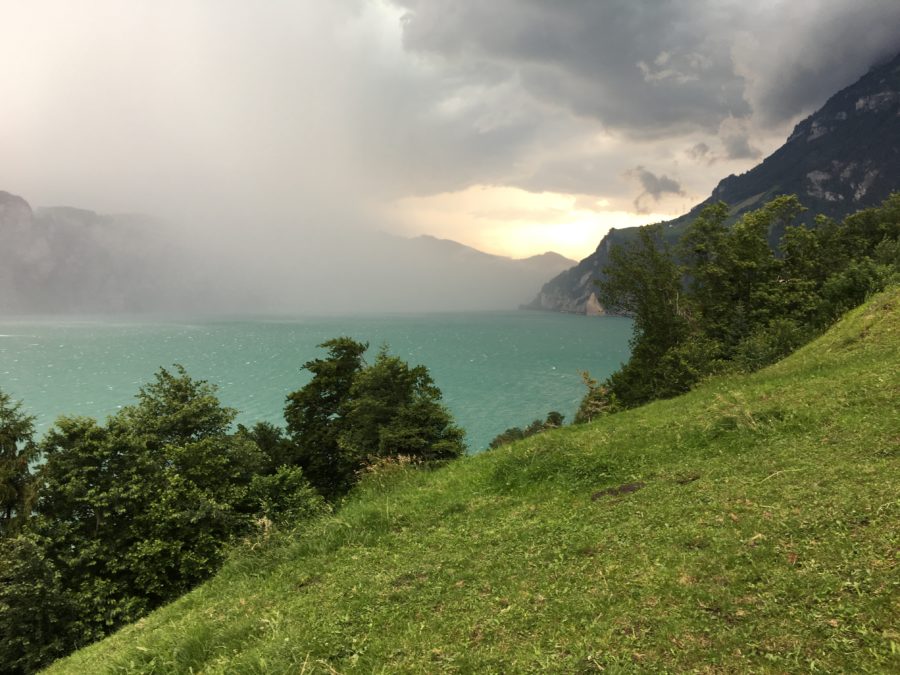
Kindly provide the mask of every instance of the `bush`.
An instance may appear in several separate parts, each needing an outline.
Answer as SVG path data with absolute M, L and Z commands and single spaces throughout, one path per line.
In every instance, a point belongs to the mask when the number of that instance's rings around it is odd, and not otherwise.
M 513 427 L 508 429 L 494 438 L 489 445 L 489 449 L 494 449 L 503 445 L 532 436 L 547 430 L 562 427 L 564 420 L 564 416 L 557 411 L 550 411 L 545 420 L 536 419 L 523 430 L 518 427 Z
M 259 504 L 259 515 L 277 525 L 288 526 L 326 512 L 327 508 L 321 495 L 312 488 L 299 467 L 282 466 L 274 474 L 254 476 L 249 490 Z
M 289 523 L 316 513 L 322 502 L 296 467 L 267 474 L 270 461 L 245 430 L 234 435 L 228 430 L 236 412 L 219 404 L 213 385 L 190 378 L 180 366 L 171 371 L 160 369 L 153 382 L 140 389 L 137 404 L 124 408 L 104 424 L 87 417 L 61 417 L 37 447 L 45 462 L 36 470 L 38 490 L 32 515 L 19 535 L 0 540 L 0 671 L 29 672 L 132 621 L 192 588 L 218 570 L 232 542 L 252 529 L 260 515 Z
M 710 374 L 731 369 L 754 370 L 787 355 L 843 314 L 900 277 L 900 193 L 894 193 L 880 206 L 850 215 L 839 224 L 819 216 L 814 229 L 789 225 L 804 210 L 796 196 L 779 196 L 755 211 L 744 214 L 731 228 L 726 226 L 729 210 L 723 202 L 705 208 L 684 234 L 678 247 L 679 259 L 663 244 L 659 227 L 641 228 L 637 242 L 611 251 L 603 280 L 597 282 L 600 302 L 607 307 L 622 309 L 635 318 L 631 358 L 601 386 L 592 382 L 575 422 L 590 420 L 606 412 L 680 394 Z M 769 244 L 770 233 L 784 230 L 777 252 Z
M 779 318 L 771 321 L 765 326 L 757 329 L 744 339 L 736 348 L 733 360 L 736 367 L 747 372 L 751 372 L 767 366 L 783 358 L 810 340 L 814 333 L 808 326 L 804 326 L 790 318 Z

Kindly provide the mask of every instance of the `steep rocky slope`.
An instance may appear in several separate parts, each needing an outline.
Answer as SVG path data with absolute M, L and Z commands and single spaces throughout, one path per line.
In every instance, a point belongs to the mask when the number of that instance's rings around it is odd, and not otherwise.
M 837 219 L 859 210 L 878 204 L 900 187 L 900 57 L 899 53 L 893 60 L 872 69 L 855 83 L 832 96 L 821 109 L 798 124 L 784 145 L 751 170 L 739 176 L 731 175 L 722 180 L 709 198 L 682 217 L 665 223 L 669 237 L 674 241 L 691 220 L 708 204 L 723 201 L 730 206 L 733 220 L 780 194 L 797 194 L 808 209 L 808 218 L 818 213 Z M 634 236 L 636 228 L 612 229 L 602 240 L 594 253 L 547 283 L 527 308 L 591 314 L 602 312 L 595 295 L 593 281 L 599 277 L 607 263 L 610 248 Z M 781 233 L 772 232 L 772 239 L 775 244 Z

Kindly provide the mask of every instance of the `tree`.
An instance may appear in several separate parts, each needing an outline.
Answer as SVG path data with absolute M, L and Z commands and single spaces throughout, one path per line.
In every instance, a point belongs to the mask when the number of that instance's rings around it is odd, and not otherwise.
M 625 313 L 633 317 L 632 356 L 627 365 L 610 379 L 610 385 L 617 398 L 627 405 L 635 405 L 654 399 L 679 393 L 657 372 L 657 365 L 668 351 L 682 343 L 689 334 L 688 308 L 682 287 L 682 271 L 676 262 L 668 244 L 664 241 L 661 226 L 639 227 L 637 240 L 611 249 L 610 262 L 604 271 L 606 276 L 597 283 L 601 303 L 609 309 Z
M 601 303 L 609 309 L 630 315 L 634 321 L 633 346 L 661 356 L 670 346 L 678 343 L 685 333 L 686 328 L 680 270 L 667 243 L 663 239 L 661 225 L 639 227 L 636 241 L 613 248 L 610 252 L 610 263 L 605 269 L 605 278 L 597 282 Z
M 31 669 L 101 636 L 185 592 L 217 571 L 230 542 L 252 530 L 260 514 L 277 514 L 279 507 L 273 500 L 283 497 L 296 517 L 305 516 L 304 499 L 316 500 L 299 470 L 279 475 L 268 483 L 253 480 L 268 466 L 265 456 L 247 435 L 229 433 L 235 411 L 220 404 L 212 384 L 191 378 L 178 365 L 173 372 L 161 368 L 153 381 L 140 389 L 137 403 L 124 408 L 104 424 L 87 417 L 61 417 L 38 446 L 44 461 L 36 473 L 40 488 L 27 529 L 0 548 L 0 635 L 0 654 L 25 650 L 20 662 Z
M 730 232 L 726 224 L 729 209 L 723 201 L 703 209 L 697 219 L 689 225 L 678 245 L 678 253 L 685 266 L 687 279 L 686 292 L 690 295 L 694 320 L 703 324 L 705 333 L 720 341 L 727 341 L 732 330 L 732 325 L 730 316 L 733 291 L 731 287 L 731 276 L 734 266 L 733 251 L 730 245 Z
M 805 209 L 794 195 L 776 197 L 759 209 L 746 214 L 735 224 L 730 233 L 731 265 L 728 269 L 730 296 L 727 300 L 730 307 L 731 336 L 725 347 L 730 351 L 743 338 L 783 314 L 783 303 L 778 300 L 781 293 L 783 264 L 769 244 L 769 234 L 774 231 L 785 231 Z
M 333 498 L 346 492 L 353 483 L 356 465 L 339 446 L 338 441 L 345 405 L 356 377 L 363 366 L 363 356 L 369 345 L 355 341 L 348 337 L 339 337 L 318 345 L 328 350 L 327 359 L 315 359 L 304 364 L 303 369 L 312 373 L 312 380 L 301 389 L 288 395 L 284 413 L 288 433 L 293 441 L 294 453 L 291 463 L 302 468 L 308 480 L 327 498 Z
M 893 281 L 900 281 L 900 193 L 894 193 L 879 207 L 857 212 L 839 223 L 819 217 L 813 229 L 791 225 L 805 209 L 796 196 L 780 196 L 740 218 L 731 228 L 727 227 L 728 207 L 722 203 L 707 206 L 688 228 L 678 246 L 679 266 L 666 246 L 659 226 L 639 229 L 637 241 L 612 249 L 604 280 L 598 282 L 601 303 L 635 318 L 631 359 L 601 385 L 586 379 L 589 390 L 575 419 L 579 423 L 620 406 L 630 407 L 686 391 L 702 378 L 718 371 L 758 369 L 788 354 L 844 313 Z M 772 243 L 776 233 L 782 233 L 777 251 Z
M 362 358 L 368 345 L 343 337 L 322 343 L 329 351 L 327 358 L 310 361 L 303 367 L 313 373 L 313 378 L 306 386 L 288 396 L 284 417 L 295 448 L 294 463 L 300 466 L 311 483 L 329 499 L 335 499 L 346 493 L 356 481 L 358 473 L 370 462 L 379 458 L 405 456 L 428 462 L 450 459 L 464 453 L 463 432 L 453 424 L 452 416 L 440 402 L 441 394 L 424 366 L 411 367 L 382 348 L 372 366 L 366 366 Z
M 249 429 L 242 425 L 238 425 L 238 433 L 245 436 L 255 443 L 264 456 L 266 465 L 266 473 L 271 474 L 283 466 L 291 466 L 295 458 L 294 445 L 281 428 L 269 422 L 263 421 L 255 424 Z
M 557 411 L 550 411 L 545 420 L 536 419 L 523 430 L 519 427 L 508 428 L 502 433 L 496 436 L 489 444 L 489 449 L 495 449 L 503 445 L 535 435 L 544 431 L 561 427 L 564 421 L 564 416 Z
M 582 371 L 580 374 L 587 391 L 580 404 L 574 420 L 574 424 L 580 424 L 588 422 L 605 415 L 612 414 L 620 409 L 615 395 L 608 384 L 601 385 L 586 371 Z
M 388 354 L 384 347 L 372 365 L 358 373 L 345 408 L 344 428 L 339 437 L 340 446 L 360 465 L 374 458 L 404 456 L 428 462 L 452 459 L 464 454 L 463 431 L 453 423 L 451 414 L 440 402 L 442 396 L 424 365 L 411 367 L 399 358 Z
M 92 640 L 92 631 L 86 630 L 79 617 L 80 611 L 75 603 L 77 599 L 65 591 L 61 572 L 47 555 L 48 542 L 42 537 L 26 531 L 0 540 L 0 672 L 12 675 L 35 672 L 72 650 L 74 646 Z
M 237 413 L 234 409 L 222 406 L 216 395 L 216 387 L 203 380 L 196 380 L 188 376 L 183 366 L 175 363 L 173 372 L 161 367 L 155 375 L 155 380 L 141 387 L 137 396 L 138 404 L 124 408 L 118 416 L 121 420 L 160 447 L 166 445 L 180 445 L 203 439 L 222 435 L 227 432 Z
M 36 457 L 36 449 L 32 439 L 33 435 L 33 418 L 21 412 L 21 402 L 13 402 L 10 396 L 0 390 L 0 537 L 8 536 L 28 514 L 33 493 L 33 479 L 30 466 Z

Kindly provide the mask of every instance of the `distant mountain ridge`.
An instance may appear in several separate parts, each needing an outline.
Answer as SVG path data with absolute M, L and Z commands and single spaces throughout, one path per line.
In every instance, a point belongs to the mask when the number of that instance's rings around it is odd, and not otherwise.
M 68 207 L 32 208 L 24 198 L 0 190 L 0 311 L 7 313 L 53 312 L 63 308 L 71 312 L 114 311 L 140 311 L 153 308 L 158 300 L 183 296 L 185 292 L 166 286 L 166 275 L 149 270 L 150 258 L 164 259 L 163 250 L 145 219 L 137 216 L 100 215 L 92 211 Z
M 521 268 L 550 269 L 562 266 L 563 270 L 578 262 L 553 251 L 549 251 L 523 258 L 517 258 L 487 253 L 464 244 L 452 240 L 435 237 L 431 235 L 419 235 L 408 240 L 429 247 L 436 251 L 442 251 L 450 257 L 461 256 L 488 261 L 499 262 Z
M 674 241 L 706 205 L 722 201 L 729 205 L 732 221 L 781 194 L 797 194 L 807 209 L 807 220 L 820 213 L 837 220 L 858 210 L 879 204 L 893 191 L 900 189 L 900 58 L 899 54 L 888 62 L 874 67 L 856 82 L 833 95 L 822 108 L 799 123 L 783 145 L 754 168 L 739 176 L 731 175 L 721 180 L 709 198 L 681 217 L 664 223 L 668 238 Z M 593 281 L 599 278 L 608 261 L 611 247 L 634 238 L 638 228 L 611 229 L 592 254 L 545 284 L 536 298 L 523 307 L 530 309 L 592 314 L 602 314 L 603 310 L 594 291 Z M 775 244 L 781 233 L 773 232 L 770 236 Z
M 23 197 L 0 191 L 0 312 L 11 314 L 50 313 L 236 313 L 422 311 L 514 310 L 527 296 L 523 293 L 577 263 L 551 252 L 519 260 L 485 253 L 456 242 L 427 236 L 411 238 L 354 230 L 351 245 L 338 248 L 331 242 L 320 243 L 315 253 L 333 273 L 326 276 L 295 262 L 291 249 L 274 251 L 261 242 L 257 250 L 231 252 L 231 258 L 219 259 L 220 253 L 185 248 L 162 223 L 142 216 L 111 216 L 71 207 L 32 208 Z

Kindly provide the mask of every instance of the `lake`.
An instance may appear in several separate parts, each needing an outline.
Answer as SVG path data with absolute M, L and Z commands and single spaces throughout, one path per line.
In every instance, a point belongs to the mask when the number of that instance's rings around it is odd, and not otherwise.
M 601 380 L 628 358 L 631 321 L 620 317 L 593 317 L 520 311 L 495 313 L 462 313 L 312 318 L 146 319 L 0 318 L 0 389 L 23 402 L 26 410 L 35 416 L 38 430 L 44 432 L 59 414 L 82 415 L 103 418 L 132 401 L 140 386 L 152 379 L 158 367 L 181 363 L 191 376 L 217 384 L 221 401 L 239 410 L 238 421 L 247 424 L 266 420 L 283 426 L 282 412 L 286 395 L 304 385 L 309 379 L 301 364 L 325 353 L 315 345 L 342 334 L 370 344 L 369 357 L 385 342 L 395 354 L 411 363 L 427 366 L 459 424 L 466 430 L 470 453 L 484 449 L 493 437 L 511 426 L 523 426 L 555 409 L 571 420 L 585 390 L 579 374 L 584 369 Z

